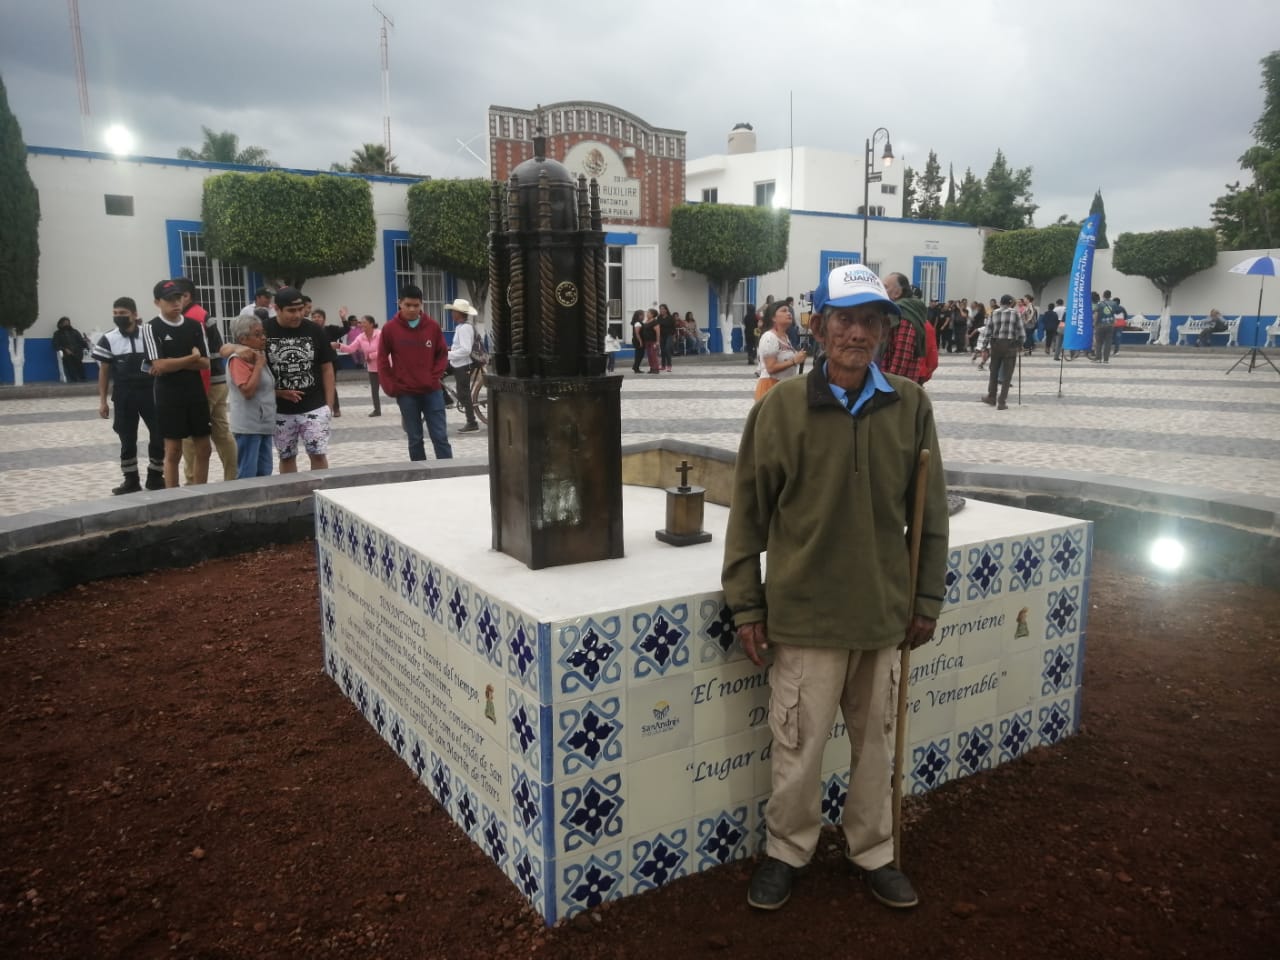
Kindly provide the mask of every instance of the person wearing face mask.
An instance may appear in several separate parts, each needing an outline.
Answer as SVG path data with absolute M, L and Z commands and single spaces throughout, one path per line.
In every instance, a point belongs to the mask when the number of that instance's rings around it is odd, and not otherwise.
M 443 381 L 448 365 L 448 348 L 441 328 L 423 309 L 421 288 L 409 284 L 400 291 L 398 312 L 383 327 L 379 342 L 378 375 L 383 391 L 397 401 L 408 443 L 410 461 L 425 461 L 424 422 L 438 460 L 452 459 L 452 450 L 447 434 Z
M 120 459 L 124 482 L 111 490 L 115 496 L 142 490 L 137 455 L 139 421 L 144 422 L 149 432 L 147 469 L 145 490 L 163 489 L 164 442 L 156 425 L 152 378 L 143 368 L 145 353 L 135 300 L 129 297 L 119 297 L 113 304 L 113 322 L 116 328 L 101 336 L 92 349 L 92 356 L 98 363 L 99 416 L 104 419 L 111 417 L 108 395 L 108 383 L 112 385 L 111 398 L 115 408 L 111 426 L 120 438 Z

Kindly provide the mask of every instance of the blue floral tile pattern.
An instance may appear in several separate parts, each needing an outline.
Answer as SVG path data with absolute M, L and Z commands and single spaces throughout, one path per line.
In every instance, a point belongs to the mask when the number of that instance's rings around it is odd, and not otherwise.
M 957 738 L 958 750 L 956 761 L 958 776 L 964 776 L 993 767 L 994 744 L 993 739 L 993 724 L 981 724 L 959 734 Z
M 421 588 L 422 584 L 420 571 L 421 562 L 416 553 L 401 544 L 397 544 L 396 555 L 396 561 L 399 595 L 416 610 L 421 606 Z
M 624 893 L 623 857 L 621 849 L 591 856 L 584 864 L 566 864 L 562 871 L 562 876 L 561 917 L 571 917 L 587 909 L 593 908 L 606 901 L 620 898 Z
M 322 498 L 317 498 L 315 508 L 315 525 L 317 541 L 323 543 L 331 543 L 330 536 L 332 521 L 332 506 Z
M 1037 717 L 1039 745 L 1053 745 L 1072 732 L 1072 701 L 1065 699 L 1039 708 Z
M 1074 529 L 1051 534 L 1049 559 L 1050 567 L 1050 582 L 1057 582 L 1080 576 L 1082 572 L 1085 555 L 1083 540 L 1086 532 L 1082 529 Z
M 632 643 L 632 674 L 634 679 L 643 679 L 655 676 L 663 676 L 689 663 L 689 651 L 686 641 L 691 633 L 685 625 L 690 614 L 687 603 L 677 603 L 669 607 L 660 604 L 654 611 L 638 613 L 632 617 L 632 629 L 636 638 Z
M 1075 678 L 1074 656 L 1075 652 L 1074 644 L 1067 644 L 1045 650 L 1043 654 L 1044 666 L 1042 673 L 1042 682 L 1041 696 L 1052 696 L 1073 685 Z
M 1077 585 L 1049 591 L 1046 616 L 1046 636 L 1050 640 L 1068 637 L 1077 633 L 1080 627 L 1079 618 L 1081 607 L 1081 585 Z
M 1001 763 L 1015 759 L 1028 750 L 1033 733 L 1031 711 L 1026 710 L 1013 713 L 999 721 L 999 759 Z
M 597 845 L 604 839 L 618 836 L 624 827 L 620 812 L 625 802 L 620 795 L 622 781 L 621 774 L 613 773 L 600 778 L 590 777 L 584 785 L 566 787 L 561 792 L 561 806 L 565 811 L 558 824 L 564 828 L 562 850 L 571 852 L 587 845 Z
M 1044 557 L 1045 541 L 1043 536 L 1033 536 L 1022 540 L 1014 540 L 1011 545 L 1010 574 L 1010 591 L 1029 590 L 1043 584 L 1045 561 Z
M 689 830 L 683 827 L 672 830 L 668 833 L 659 833 L 656 837 L 635 841 L 632 846 L 632 861 L 635 865 L 631 871 L 633 894 L 659 888 L 671 880 L 686 876 L 687 869 Z
M 486 806 L 483 811 L 483 824 L 480 831 L 479 840 L 480 845 L 494 862 L 498 865 L 505 868 L 509 854 L 508 825 L 497 816 L 495 812 Z
M 972 600 L 990 597 L 1001 593 L 1001 574 L 1004 568 L 1002 560 L 1006 544 L 997 542 L 971 547 L 968 551 L 968 559 L 969 569 L 967 575 L 968 583 L 966 598 Z
M 912 782 L 911 791 L 912 795 L 920 795 L 945 783 L 949 780 L 951 741 L 950 737 L 943 737 L 912 749 L 910 774 Z
M 419 780 L 423 780 L 430 761 L 430 753 L 428 745 L 414 733 L 413 738 L 413 745 L 408 758 L 408 763 L 415 773 Z
M 698 660 L 701 665 L 728 661 L 738 650 L 735 626 L 731 611 L 725 603 L 720 593 L 710 597 L 705 597 L 698 601 Z
M 362 547 L 361 523 L 355 518 L 349 515 L 344 515 L 344 522 L 340 524 L 335 516 L 335 541 L 339 529 L 345 527 L 346 534 L 345 541 L 345 550 L 348 557 L 360 567 L 364 567 Z
M 502 612 L 500 606 L 477 590 L 472 598 L 472 609 L 475 613 L 475 650 L 499 670 L 503 668 L 503 648 L 501 630 Z
M 513 851 L 509 865 L 509 876 L 525 899 L 542 913 L 541 896 L 542 892 L 543 862 L 535 849 L 531 849 L 516 838 L 513 842 Z
M 455 806 L 454 819 L 466 834 L 474 841 L 478 841 L 479 834 L 478 829 L 480 822 L 481 806 L 475 793 L 461 776 L 454 775 L 454 786 Z
M 379 578 L 379 556 L 378 533 L 373 527 L 360 521 L 360 538 L 361 564 L 365 572 L 376 578 Z
M 327 594 L 322 597 L 322 625 L 325 642 L 333 643 L 335 638 L 335 632 L 337 621 L 337 616 L 333 598 Z
M 594 770 L 600 765 L 621 760 L 623 751 L 621 737 L 624 725 L 619 718 L 622 711 L 621 699 L 615 696 L 603 698 L 599 702 L 589 701 L 581 708 L 571 707 L 561 709 L 558 715 L 558 728 L 563 734 L 558 742 L 561 752 L 561 773 L 572 776 L 586 769 Z
M 390 591 L 398 591 L 399 583 L 397 548 L 397 543 L 392 537 L 380 531 L 377 533 L 379 556 L 379 572 L 383 585 Z
M 541 691 L 541 672 L 539 668 L 539 634 L 536 626 L 514 612 L 507 610 L 504 617 L 505 623 L 504 627 L 507 670 L 509 676 L 516 680 L 527 689 L 536 694 Z
M 421 581 L 423 611 L 431 621 L 438 625 L 443 625 L 446 612 L 443 593 L 444 583 L 443 574 L 438 566 L 423 560 L 419 568 L 419 574 Z
M 954 605 L 959 603 L 961 598 L 961 584 L 963 577 L 961 570 L 962 555 L 959 549 L 949 550 L 948 556 L 944 587 L 944 605 Z
M 519 693 L 515 687 L 507 686 L 507 693 L 508 749 L 533 769 L 549 776 L 549 771 L 542 771 L 542 757 L 540 711 L 538 706 Z
M 699 855 L 698 871 L 747 857 L 747 807 L 740 806 L 732 810 L 724 810 L 712 816 L 700 818 L 696 826 L 698 841 L 696 849 Z
M 603 624 L 590 617 L 582 625 L 570 624 L 561 628 L 559 639 L 560 656 L 558 661 L 564 672 L 560 679 L 560 693 L 571 694 L 581 691 L 595 691 L 599 686 L 618 683 L 622 677 L 621 656 L 623 648 L 620 638 L 621 619 L 618 615 L 603 618 Z
M 332 555 L 330 550 L 323 546 L 319 546 L 319 566 L 322 589 L 330 591 L 334 590 L 334 572 Z
M 445 594 L 447 598 L 446 629 L 450 636 L 467 647 L 471 647 L 472 624 L 473 620 L 471 587 L 465 582 L 451 575 L 446 578 Z
M 407 750 L 410 746 L 410 734 L 404 718 L 388 706 L 389 720 L 385 735 L 387 742 L 401 759 L 407 759 Z
M 848 790 L 848 773 L 835 772 L 829 775 L 824 781 L 821 798 L 821 811 L 823 822 L 833 826 L 840 824 Z
M 454 791 L 452 774 L 448 766 L 440 756 L 433 750 L 431 754 L 431 771 L 428 786 L 432 794 L 440 805 L 448 812 L 451 817 L 455 816 L 453 804 Z

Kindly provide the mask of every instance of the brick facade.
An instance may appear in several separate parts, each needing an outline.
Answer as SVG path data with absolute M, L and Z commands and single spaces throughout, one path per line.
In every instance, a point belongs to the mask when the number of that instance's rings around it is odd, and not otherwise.
M 576 100 L 541 107 L 549 157 L 563 162 L 574 146 L 588 141 L 606 146 L 622 159 L 627 178 L 639 182 L 639 218 L 605 215 L 606 224 L 621 227 L 670 227 L 670 210 L 685 199 L 685 132 L 653 127 L 632 114 L 605 104 Z M 516 166 L 533 156 L 533 138 L 539 111 L 497 106 L 489 107 L 489 153 L 492 178 L 506 180 Z

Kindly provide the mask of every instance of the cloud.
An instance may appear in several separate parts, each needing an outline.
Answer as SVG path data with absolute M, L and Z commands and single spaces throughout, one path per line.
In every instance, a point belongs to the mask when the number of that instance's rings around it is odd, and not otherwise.
M 484 0 L 448 7 L 386 1 L 395 25 L 390 34 L 392 146 L 402 169 L 437 176 L 476 176 L 486 172 L 457 142 L 487 156 L 486 111 L 490 104 L 525 106 L 568 99 L 602 100 L 637 114 L 654 125 L 686 130 L 688 157 L 723 151 L 728 130 L 739 120 L 755 124 L 761 150 L 800 144 L 860 154 L 865 138 L 879 125 L 891 130 L 897 152 L 919 171 L 932 148 L 943 164 L 984 174 L 999 147 L 1015 167 L 1031 166 L 1041 222 L 1082 214 L 1101 187 L 1115 230 L 1205 224 L 1212 200 L 1239 175 L 1238 163 L 1262 106 L 1258 62 L 1274 41 L 1278 19 L 1269 1 L 1183 2 L 1176 11 L 1154 0 L 1032 5 L 1006 0 L 905 0 L 891 9 L 814 0 L 617 4 L 565 0 L 532 16 L 524 3 Z M 365 142 L 381 142 L 383 113 L 377 14 L 361 0 L 119 0 L 80 6 L 94 138 L 109 124 L 122 121 L 134 131 L 141 153 L 164 156 L 201 142 L 200 126 L 236 131 L 243 145 L 261 145 L 282 165 L 325 169 Z M 70 33 L 63 4 L 8 4 L 0 36 L 0 56 L 11 103 L 33 145 L 82 146 Z M 1230 23 L 1230 54 L 1207 42 L 1212 31 Z

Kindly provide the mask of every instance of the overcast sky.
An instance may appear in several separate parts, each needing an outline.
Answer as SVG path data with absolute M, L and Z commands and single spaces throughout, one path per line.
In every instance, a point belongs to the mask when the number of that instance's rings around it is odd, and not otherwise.
M 919 172 L 930 148 L 947 164 L 983 175 L 1000 147 L 1015 167 L 1032 166 L 1037 225 L 1086 214 L 1095 189 L 1102 188 L 1111 233 L 1209 224 L 1209 204 L 1240 176 L 1238 161 L 1262 108 L 1259 59 L 1280 44 L 1280 4 L 1273 0 L 1082 0 L 1066 3 L 1005 0 L 900 0 L 895 4 L 824 0 L 634 0 L 629 3 L 379 0 L 390 17 L 392 149 L 402 170 L 439 177 L 484 176 L 487 169 L 458 146 L 459 139 L 487 159 L 486 112 L 490 103 L 522 107 L 571 99 L 598 100 L 629 110 L 654 125 L 686 131 L 689 158 L 723 152 L 727 131 L 739 120 L 753 123 L 762 150 L 794 144 L 861 153 L 864 139 L 879 125 L 891 130 L 896 154 Z M 367 0 L 79 0 L 92 128 L 88 144 L 82 137 L 67 5 L 53 0 L 0 0 L 0 72 L 28 144 L 101 150 L 103 128 L 121 122 L 135 133 L 135 153 L 164 157 L 201 144 L 201 125 L 234 132 L 284 166 L 325 169 L 364 142 L 383 139 L 378 16 Z M 558 20 L 520 18 L 530 10 L 556 11 Z

